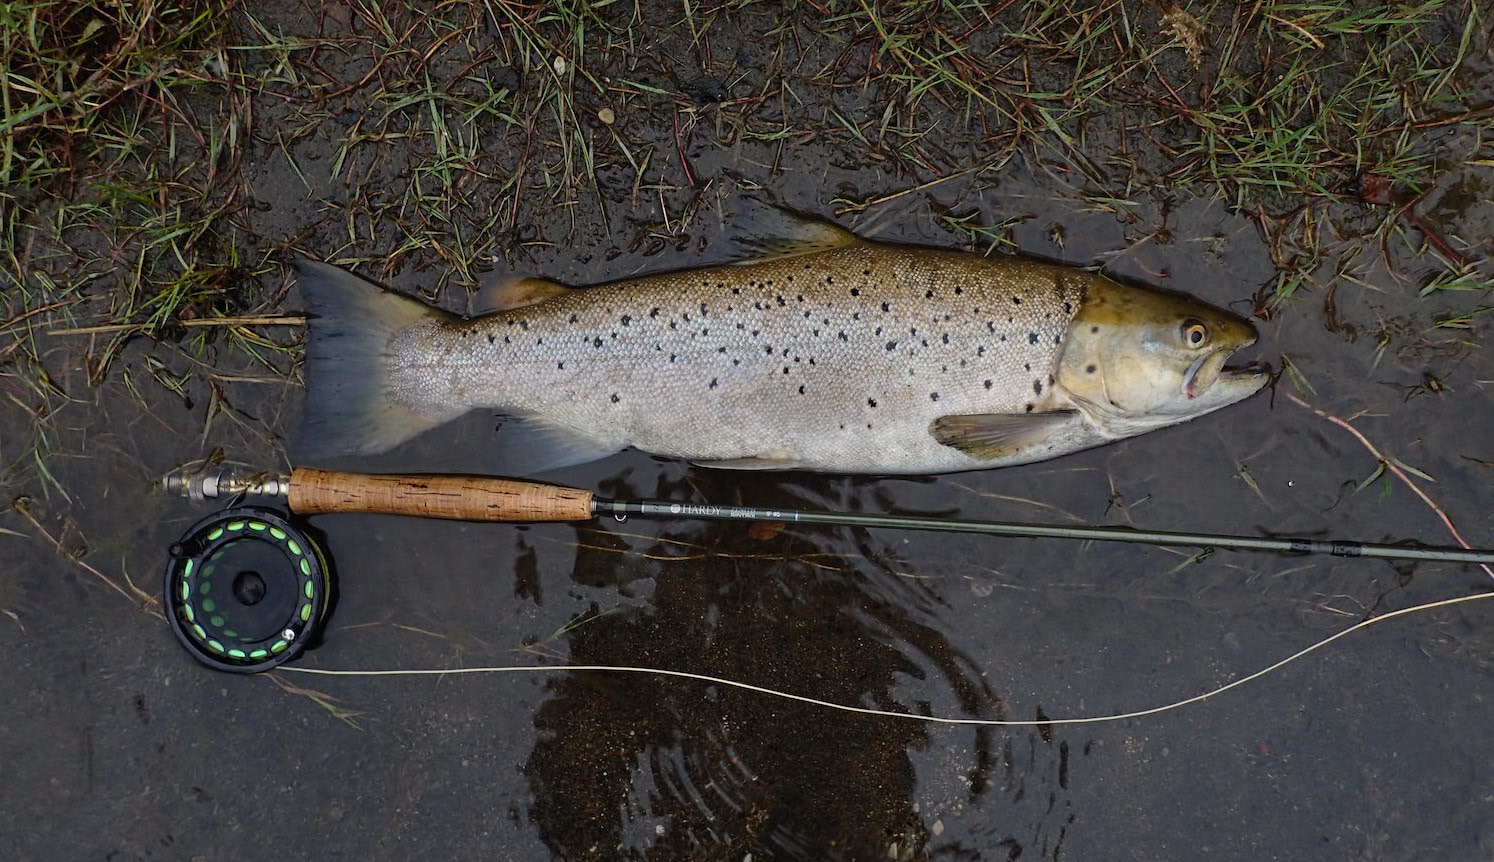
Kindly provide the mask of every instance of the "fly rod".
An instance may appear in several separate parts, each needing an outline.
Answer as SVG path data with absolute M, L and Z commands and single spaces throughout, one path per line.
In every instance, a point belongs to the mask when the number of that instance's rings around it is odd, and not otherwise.
M 1494 551 L 1488 550 L 1284 537 L 1262 537 L 1142 530 L 1120 527 L 1066 526 L 987 521 L 644 500 L 608 500 L 584 490 L 525 481 L 480 476 L 364 474 L 297 468 L 287 477 L 220 467 L 198 472 L 173 472 L 162 481 L 166 491 L 201 500 L 247 495 L 283 498 L 291 511 L 301 515 L 362 512 L 456 520 L 516 522 L 570 522 L 606 516 L 778 522 L 967 533 L 1013 537 L 1076 539 L 1158 545 L 1454 563 L 1494 563 Z

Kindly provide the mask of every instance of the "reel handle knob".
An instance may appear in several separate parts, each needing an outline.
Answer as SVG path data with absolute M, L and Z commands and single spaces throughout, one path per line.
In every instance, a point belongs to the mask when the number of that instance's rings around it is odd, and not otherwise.
M 289 509 L 301 515 L 335 512 L 379 513 L 454 520 L 481 521 L 521 521 L 530 522 L 587 520 L 593 517 L 593 495 L 589 491 L 530 482 L 465 475 L 422 475 L 364 474 L 297 468 L 290 477 Z

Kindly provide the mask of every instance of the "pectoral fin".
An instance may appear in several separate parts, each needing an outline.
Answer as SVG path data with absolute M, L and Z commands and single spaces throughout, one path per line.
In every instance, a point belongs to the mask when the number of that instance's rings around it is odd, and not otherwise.
M 939 443 L 949 446 L 977 459 L 990 460 L 1017 454 L 1028 448 L 1045 443 L 1055 433 L 1076 420 L 1077 412 L 1070 409 L 1050 412 L 1023 414 L 988 414 L 950 415 L 937 418 L 930 424 L 930 432 Z
M 472 315 L 478 315 L 511 310 L 543 302 L 548 299 L 568 292 L 573 289 L 548 280 L 536 278 L 509 278 L 485 284 L 469 301 Z

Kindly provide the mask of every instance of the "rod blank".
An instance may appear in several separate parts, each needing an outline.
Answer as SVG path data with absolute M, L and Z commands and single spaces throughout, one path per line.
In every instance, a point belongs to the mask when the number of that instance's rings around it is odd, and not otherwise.
M 1014 537 L 1077 539 L 1171 546 L 1217 548 L 1299 554 L 1327 554 L 1335 556 L 1468 563 L 1494 563 L 1494 551 L 1408 545 L 1394 545 L 1297 538 L 1261 538 L 1229 535 L 1136 530 L 1122 527 L 1074 527 L 1006 522 L 922 518 L 892 515 L 860 514 L 671 503 L 660 501 L 613 501 L 597 499 L 593 504 L 597 514 L 634 515 L 649 517 L 683 517 L 712 520 L 780 521 L 798 523 L 969 533 Z

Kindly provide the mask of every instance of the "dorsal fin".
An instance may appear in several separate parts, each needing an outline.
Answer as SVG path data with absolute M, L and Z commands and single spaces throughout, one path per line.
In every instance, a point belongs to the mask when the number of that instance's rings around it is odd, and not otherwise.
M 753 253 L 749 258 L 735 262 L 739 264 L 751 264 L 815 253 L 859 244 L 863 241 L 848 230 L 828 222 L 810 218 L 776 207 L 771 210 L 782 223 L 773 229 L 774 236 L 764 239 L 744 240 L 743 244 Z
M 511 310 L 537 304 L 570 291 L 570 288 L 548 280 L 537 278 L 515 278 L 509 277 L 485 283 L 471 298 L 469 304 L 472 316 Z

